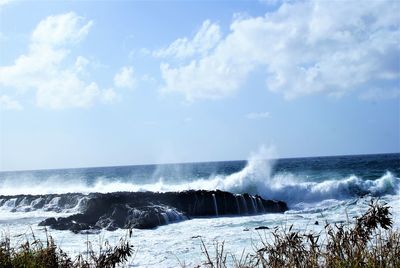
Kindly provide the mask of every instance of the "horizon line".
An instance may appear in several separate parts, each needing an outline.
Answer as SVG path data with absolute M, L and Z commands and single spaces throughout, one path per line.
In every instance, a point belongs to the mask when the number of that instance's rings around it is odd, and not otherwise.
M 51 168 L 28 169 L 12 170 L 0 170 L 0 173 L 19 172 L 47 171 L 64 170 L 74 170 L 85 169 L 108 168 L 130 167 L 149 166 L 172 165 L 181 165 L 196 164 L 209 163 L 230 162 L 234 162 L 247 161 L 247 159 L 234 159 L 230 160 L 221 160 L 199 161 L 175 162 L 155 163 L 151 163 L 118 165 L 100 166 L 76 167 Z M 285 157 L 271 158 L 271 160 L 277 160 L 298 159 L 305 158 L 340 157 L 360 156 L 377 155 L 383 155 L 400 154 L 400 151 L 396 152 L 386 152 L 374 153 L 370 153 L 340 154 L 326 155 L 304 156 L 293 156 Z

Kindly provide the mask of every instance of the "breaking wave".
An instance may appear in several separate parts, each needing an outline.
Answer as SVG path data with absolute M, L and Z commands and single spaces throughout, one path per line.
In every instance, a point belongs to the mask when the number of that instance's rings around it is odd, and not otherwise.
M 339 178 L 324 178 L 319 181 L 311 181 L 291 173 L 280 173 L 272 175 L 271 171 L 273 164 L 272 158 L 274 154 L 272 149 L 262 147 L 259 152 L 252 154 L 244 168 L 238 172 L 228 175 L 215 175 L 205 178 L 183 181 L 175 183 L 167 183 L 161 177 L 156 183 L 142 183 L 114 178 L 99 177 L 90 184 L 80 178 L 63 180 L 62 176 L 53 176 L 42 181 L 35 178 L 27 178 L 22 182 L 16 183 L 14 179 L 3 178 L 0 184 L 0 195 L 10 195 L 25 194 L 36 195 L 70 193 L 81 193 L 86 194 L 94 192 L 103 192 L 101 193 L 124 191 L 150 191 L 157 192 L 180 191 L 194 189 L 214 190 L 218 189 L 235 193 L 244 193 L 257 194 L 265 198 L 286 201 L 290 207 L 300 202 L 306 203 L 321 202 L 325 200 L 341 200 L 368 195 L 374 196 L 395 195 L 400 193 L 400 179 L 388 171 L 379 178 L 374 180 L 366 180 L 355 175 Z

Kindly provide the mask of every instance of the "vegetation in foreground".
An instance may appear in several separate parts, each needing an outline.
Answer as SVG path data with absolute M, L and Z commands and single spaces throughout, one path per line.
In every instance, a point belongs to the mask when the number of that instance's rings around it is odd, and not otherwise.
M 45 243 L 37 239 L 33 236 L 33 242 L 27 241 L 17 248 L 10 247 L 10 238 L 4 238 L 0 243 L 0 268 L 53 268 L 61 267 L 66 268 L 78 267 L 80 268 L 103 267 L 108 268 L 122 266 L 133 255 L 134 251 L 133 247 L 126 238 L 120 240 L 120 242 L 117 246 L 113 247 L 106 242 L 99 249 L 97 253 L 93 250 L 91 245 L 88 241 L 87 250 L 87 254 L 83 255 L 80 255 L 73 259 L 60 249 L 55 243 L 51 236 L 48 236 Z
M 393 223 L 388 205 L 371 201 L 368 211 L 360 217 L 356 218 L 354 224 L 334 224 L 336 225 L 326 224 L 324 241 L 319 241 L 321 235 L 301 233 L 297 231 L 292 231 L 292 226 L 287 230 L 273 229 L 269 236 L 273 239 L 261 238 L 262 247 L 254 250 L 253 254 L 242 254 L 240 258 L 227 254 L 224 249 L 224 243 L 216 243 L 212 253 L 202 242 L 202 250 L 206 260 L 202 265 L 206 267 L 218 268 L 231 267 L 245 268 L 262 267 L 270 267 L 274 268 L 287 267 L 315 268 L 323 267 L 380 268 L 387 267 L 400 268 L 400 231 L 391 229 Z
M 224 243 L 216 243 L 213 249 L 209 249 L 203 242 L 201 247 L 205 261 L 199 267 L 223 268 L 228 267 L 248 268 L 259 267 L 350 267 L 391 267 L 396 268 L 400 267 L 400 231 L 392 229 L 392 220 L 388 205 L 371 202 L 369 210 L 363 215 L 355 220 L 355 224 L 325 225 L 325 241 L 319 241 L 321 235 L 301 233 L 297 231 L 293 231 L 291 226 L 287 231 L 277 228 L 269 232 L 270 238 L 261 238 L 262 246 L 254 250 L 253 254 L 242 254 L 242 256 L 234 256 L 226 252 L 224 248 Z M 54 242 L 49 235 L 45 243 L 33 238 L 33 242 L 28 241 L 16 248 L 11 247 L 9 238 L 3 238 L 0 242 L 0 267 L 46 267 L 68 267 L 115 267 L 124 266 L 133 255 L 134 251 L 133 245 L 126 238 L 121 240 L 118 246 L 112 247 L 106 243 L 96 254 L 89 244 L 86 256 L 80 255 L 73 259 L 60 249 Z

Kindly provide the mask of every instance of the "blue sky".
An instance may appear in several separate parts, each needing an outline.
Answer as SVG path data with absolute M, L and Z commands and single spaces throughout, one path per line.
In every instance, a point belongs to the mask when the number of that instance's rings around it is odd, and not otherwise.
M 8 170 L 160 163 L 244 159 L 262 145 L 274 146 L 279 157 L 400 152 L 400 78 L 400 4 L 396 1 L 106 1 L 30 1 L 0 0 L 0 170 Z

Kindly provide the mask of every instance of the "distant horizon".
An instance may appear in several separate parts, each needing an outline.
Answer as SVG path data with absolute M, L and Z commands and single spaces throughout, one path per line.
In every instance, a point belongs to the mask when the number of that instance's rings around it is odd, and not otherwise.
M 192 161 L 194 162 L 189 161 L 164 163 L 154 163 L 132 164 L 121 165 L 99 166 L 75 167 L 48 168 L 38 169 L 32 169 L 10 170 L 0 170 L 0 173 L 19 172 L 43 171 L 64 170 L 94 169 L 101 168 L 108 168 L 129 167 L 152 166 L 175 165 L 196 164 L 209 163 L 232 162 L 245 162 L 249 159 L 232 159 L 230 160 L 214 160 L 206 161 L 208 160 L 198 161 Z M 362 156 L 385 155 L 389 155 L 400 154 L 400 152 L 383 152 L 379 153 L 350 154 L 330 155 L 326 155 L 304 156 L 289 156 L 289 157 L 265 158 L 265 160 L 276 160 L 297 159 L 318 158 L 341 157 Z

